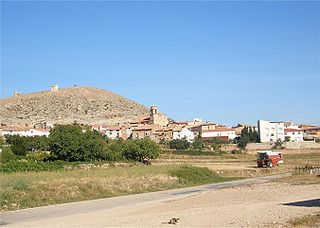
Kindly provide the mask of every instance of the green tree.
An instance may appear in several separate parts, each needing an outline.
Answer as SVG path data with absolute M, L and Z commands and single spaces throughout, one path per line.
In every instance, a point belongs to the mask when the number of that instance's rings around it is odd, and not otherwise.
M 141 161 L 145 158 L 152 159 L 158 158 L 161 150 L 159 145 L 150 139 L 146 138 L 144 139 L 128 140 L 123 142 L 123 155 L 126 159 L 131 160 Z
M 201 150 L 204 146 L 201 132 L 200 131 L 197 137 L 192 144 L 192 147 L 195 149 L 199 149 Z
M 83 134 L 81 126 L 77 124 L 69 124 L 67 125 L 56 125 L 51 131 L 49 136 L 50 144 L 50 151 L 52 152 L 52 156 L 53 160 L 78 161 L 84 161 L 85 159 L 82 143 L 85 143 L 81 140 L 83 139 L 82 134 Z
M 181 139 L 175 139 L 170 141 L 169 143 L 170 149 L 182 150 L 187 149 L 190 147 L 190 142 L 185 138 Z
M 25 156 L 27 152 L 27 142 L 26 137 L 21 136 L 17 135 L 8 136 L 8 137 L 6 141 L 11 145 L 11 149 L 14 154 L 20 156 Z
M 29 151 L 48 151 L 50 149 L 49 144 L 49 138 L 45 136 L 36 136 L 32 137 L 26 137 L 27 144 L 28 150 Z

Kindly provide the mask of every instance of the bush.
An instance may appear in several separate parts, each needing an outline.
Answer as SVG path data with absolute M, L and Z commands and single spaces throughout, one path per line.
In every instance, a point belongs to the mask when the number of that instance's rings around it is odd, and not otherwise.
M 240 149 L 244 150 L 249 142 L 249 139 L 246 137 L 241 137 L 238 142 L 237 145 Z
M 192 148 L 195 149 L 197 149 L 202 150 L 204 147 L 204 145 L 201 132 L 200 131 L 197 137 L 192 144 Z
M 170 149 L 182 150 L 187 149 L 190 147 L 190 144 L 187 139 L 183 138 L 184 139 L 175 139 L 169 142 Z
M 145 158 L 152 159 L 158 158 L 160 154 L 161 149 L 160 149 L 159 145 L 150 139 L 148 138 L 144 138 L 146 139 L 140 139 L 123 141 L 124 145 L 124 148 L 123 155 L 126 159 L 130 160 L 141 161 Z
M 242 150 L 237 150 L 235 149 L 231 151 L 231 154 L 242 154 Z
M 20 136 L 17 136 L 12 140 L 11 145 L 11 149 L 14 154 L 20 156 L 25 156 L 27 152 L 27 144 L 25 138 Z
M 0 161 L 3 163 L 16 160 L 17 158 L 18 157 L 14 154 L 9 146 L 5 146 L 3 147 L 2 148 L 2 152 L 0 154 Z
M 26 156 L 27 160 L 36 161 L 46 161 L 50 159 L 50 153 L 46 151 L 35 151 L 37 152 L 28 153 Z
M 224 179 L 216 174 L 215 172 L 211 171 L 207 168 L 203 168 L 190 166 L 183 166 L 175 170 L 170 171 L 169 174 L 170 175 L 178 178 L 181 183 L 190 185 L 203 184 L 204 184 L 223 181 Z
M 64 165 L 65 163 L 61 161 L 49 162 L 43 162 L 27 161 L 29 162 L 23 161 L 9 161 L 11 162 L 1 163 L 0 166 L 0 172 L 5 172 L 9 173 L 14 172 L 28 172 L 33 171 L 37 172 L 42 171 L 51 171 L 62 170 L 64 169 Z

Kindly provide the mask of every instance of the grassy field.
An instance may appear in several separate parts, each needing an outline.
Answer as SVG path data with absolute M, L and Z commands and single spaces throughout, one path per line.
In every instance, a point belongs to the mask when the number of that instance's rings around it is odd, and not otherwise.
M 0 186 L 0 206 L 1 210 L 15 210 L 25 208 L 69 202 L 109 197 L 146 192 L 170 189 L 195 185 L 233 180 L 236 178 L 230 178 L 220 177 L 208 169 L 182 165 L 163 165 L 159 166 L 141 166 L 123 167 L 101 168 L 95 168 L 83 170 L 73 170 L 54 172 L 55 171 L 45 172 L 31 172 L 3 174 Z
M 12 173 L 3 173 L 0 184 L 0 210 L 12 210 L 68 202 L 101 198 L 170 189 L 195 185 L 233 180 L 242 177 L 249 177 L 260 176 L 293 171 L 295 166 L 315 165 L 320 166 L 320 153 L 284 155 L 285 163 L 279 167 L 269 168 L 256 168 L 256 156 L 249 154 L 238 154 L 200 155 L 192 155 L 172 153 L 165 153 L 151 166 L 142 166 L 138 165 L 128 166 L 82 169 L 59 171 Z M 288 179 L 278 181 L 291 181 L 292 184 L 299 184 L 318 183 L 320 178 L 310 179 L 312 177 L 297 177 L 296 175 Z M 189 163 L 193 166 L 184 166 Z
M 313 153 L 295 154 L 288 154 L 284 153 L 284 164 L 276 167 L 271 168 L 257 168 L 256 159 L 256 154 L 224 154 L 213 156 L 208 156 L 206 152 L 201 155 L 196 155 L 190 156 L 185 153 L 177 154 L 179 153 L 168 153 L 162 154 L 160 158 L 157 162 L 157 164 L 191 164 L 198 167 L 206 167 L 217 172 L 221 175 L 228 177 L 237 176 L 248 177 L 261 176 L 280 173 L 289 172 L 293 172 L 295 166 L 300 166 L 300 167 L 308 165 L 315 166 L 320 166 L 320 151 L 315 153 L 313 150 Z

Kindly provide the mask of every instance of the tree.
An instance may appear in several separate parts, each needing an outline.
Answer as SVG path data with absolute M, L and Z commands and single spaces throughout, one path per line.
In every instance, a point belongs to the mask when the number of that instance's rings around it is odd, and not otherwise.
M 275 144 L 274 148 L 281 148 L 283 143 L 281 139 L 280 138 L 276 140 L 278 141 L 275 142 Z
M 255 143 L 259 142 L 259 135 L 257 131 L 251 127 L 246 127 L 246 126 L 242 129 L 240 138 L 239 138 L 236 140 L 237 144 L 240 149 L 245 149 L 248 143 Z
M 106 143 L 100 134 L 94 132 L 88 128 L 83 129 L 79 124 L 71 124 L 67 125 L 56 125 L 50 133 L 49 137 L 50 143 L 50 150 L 52 153 L 52 160 L 78 161 L 84 161 L 103 160 L 106 156 L 104 147 Z
M 143 138 L 145 139 L 140 139 L 123 141 L 123 155 L 126 159 L 130 160 L 141 161 L 145 158 L 150 159 L 154 159 L 159 157 L 161 149 L 160 149 L 159 145 L 150 139 L 148 138 Z
M 193 143 L 192 146 L 194 149 L 199 149 L 201 150 L 204 146 L 201 132 L 200 131 L 197 137 Z
M 6 141 L 11 145 L 11 149 L 14 154 L 20 156 L 25 156 L 27 152 L 27 142 L 26 137 L 17 135 L 13 135 L 11 136 L 7 136 Z
M 182 150 L 187 149 L 190 147 L 190 142 L 185 138 L 181 139 L 175 139 L 170 141 L 169 143 L 170 149 Z
M 240 137 L 240 139 L 239 139 L 237 144 L 239 148 L 244 150 L 246 147 L 249 141 L 248 137 Z
M 81 138 L 82 133 L 82 129 L 81 129 L 80 125 L 74 124 L 69 124 L 67 125 L 56 125 L 51 131 L 49 136 L 50 144 L 50 151 L 52 152 L 52 156 L 53 160 L 77 161 L 81 161 L 84 160 L 83 151 L 81 150 L 82 136 Z
M 35 136 L 33 137 L 26 137 L 27 143 L 28 151 L 48 151 L 50 149 L 49 144 L 49 138 L 45 136 Z

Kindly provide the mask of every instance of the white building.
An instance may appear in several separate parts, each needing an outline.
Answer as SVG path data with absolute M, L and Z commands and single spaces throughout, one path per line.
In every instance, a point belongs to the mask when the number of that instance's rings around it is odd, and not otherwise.
M 195 137 L 193 132 L 189 129 L 185 127 L 181 128 L 178 127 L 178 128 L 173 129 L 173 139 L 182 139 L 184 138 L 190 142 L 194 140 Z
M 48 131 L 50 130 L 42 129 L 25 128 L 19 127 L 7 126 L 3 126 L 2 129 L 2 134 L 3 136 L 8 135 L 16 135 L 32 137 L 35 136 L 44 136 L 48 137 L 50 132 Z
M 290 142 L 295 141 L 303 141 L 303 131 L 299 129 L 295 128 L 286 128 L 285 130 L 284 128 L 285 139 L 288 138 Z
M 110 139 L 117 139 L 121 138 L 126 139 L 132 134 L 132 129 L 129 127 L 125 125 L 103 125 L 92 125 L 92 129 L 97 131 L 103 134 L 109 138 Z
M 202 138 L 205 139 L 215 138 L 219 138 L 223 139 L 227 141 L 235 139 L 236 135 L 235 131 L 233 129 L 225 128 L 215 128 L 217 129 L 209 130 L 202 130 Z
M 272 122 L 261 120 L 259 120 L 258 123 L 258 129 L 260 138 L 260 142 L 275 142 L 280 139 L 282 141 L 284 141 L 285 137 L 284 133 L 285 125 L 284 127 L 284 122 Z

